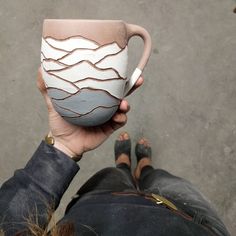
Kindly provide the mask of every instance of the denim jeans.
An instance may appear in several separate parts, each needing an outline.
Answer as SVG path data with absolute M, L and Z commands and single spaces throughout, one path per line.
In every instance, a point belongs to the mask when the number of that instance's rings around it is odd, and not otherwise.
M 175 176 L 164 170 L 160 169 L 155 169 L 151 166 L 147 166 L 142 169 L 141 175 L 138 184 L 134 181 L 129 167 L 125 164 L 120 164 L 115 168 L 111 167 L 103 169 L 98 172 L 87 181 L 79 190 L 76 195 L 80 197 L 87 194 L 92 194 L 98 192 L 111 192 L 134 191 L 142 191 L 140 192 L 159 194 L 172 202 L 181 210 L 192 217 L 194 222 L 208 227 L 217 235 L 229 235 L 228 231 L 214 209 L 206 198 L 188 181 L 182 178 Z M 78 200 L 78 198 L 74 198 L 67 206 L 66 213 Z

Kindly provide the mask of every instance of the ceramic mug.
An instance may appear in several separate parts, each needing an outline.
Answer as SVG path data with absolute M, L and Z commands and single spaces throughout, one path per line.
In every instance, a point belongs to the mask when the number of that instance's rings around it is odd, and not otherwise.
M 84 126 L 94 126 L 102 124 L 109 120 L 117 110 L 122 99 L 128 93 L 140 76 L 149 58 L 151 51 L 151 40 L 150 36 L 146 30 L 138 25 L 128 24 L 119 20 L 92 20 L 44 19 L 41 52 L 41 63 L 42 75 L 49 95 L 56 111 L 67 121 L 74 124 Z M 128 48 L 127 43 L 132 36 L 140 36 L 144 42 L 144 50 L 140 62 L 130 78 L 127 78 Z

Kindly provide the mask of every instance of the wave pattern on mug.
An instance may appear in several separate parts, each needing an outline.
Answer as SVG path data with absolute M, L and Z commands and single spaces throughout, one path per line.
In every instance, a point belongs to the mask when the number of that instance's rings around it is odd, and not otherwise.
M 108 120 L 113 116 L 116 111 L 118 107 L 119 106 L 115 106 L 115 107 L 108 108 L 100 107 L 97 108 L 92 112 L 86 115 L 79 117 L 68 117 L 64 116 L 63 118 L 69 122 L 74 124 L 77 125 L 90 126 L 94 126 L 94 124 L 96 124 L 100 121 Z
M 109 107 L 117 105 L 120 103 L 119 99 L 112 97 L 107 93 L 103 91 L 99 90 L 93 90 L 89 88 L 83 88 L 76 93 L 69 97 L 63 100 L 54 100 L 55 103 L 63 107 L 63 106 L 81 115 L 85 113 L 87 113 L 94 109 L 95 107 L 104 106 Z M 99 100 L 97 99 L 99 96 Z
M 127 47 L 121 48 L 115 41 L 105 45 L 100 45 L 94 41 L 85 38 L 81 36 L 73 36 L 69 38 L 60 40 L 50 37 L 42 38 L 42 50 L 41 55 L 42 71 L 45 82 L 48 89 L 48 95 L 52 98 L 55 109 L 67 120 L 75 124 L 86 124 L 86 115 L 92 122 L 99 123 L 98 120 L 104 121 L 104 116 L 111 117 L 117 109 L 123 96 L 123 93 L 126 82 L 126 69 L 128 57 Z M 95 122 L 95 116 L 97 120 Z

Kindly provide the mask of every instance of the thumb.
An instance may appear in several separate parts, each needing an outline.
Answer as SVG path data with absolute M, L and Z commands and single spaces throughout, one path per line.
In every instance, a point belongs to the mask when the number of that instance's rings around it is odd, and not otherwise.
M 42 76 L 41 68 L 38 69 L 37 85 L 37 86 L 39 90 L 43 96 L 45 100 L 48 110 L 49 111 L 55 110 L 54 109 L 54 108 L 51 100 L 47 93 L 47 89 L 46 87 L 43 79 Z

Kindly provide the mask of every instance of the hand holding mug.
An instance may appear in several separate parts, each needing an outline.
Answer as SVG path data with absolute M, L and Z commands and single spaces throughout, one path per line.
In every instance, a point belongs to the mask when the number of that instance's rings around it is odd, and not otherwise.
M 45 100 L 48 110 L 49 122 L 50 134 L 54 137 L 55 141 L 55 147 L 57 148 L 69 156 L 73 156 L 82 155 L 83 153 L 94 149 L 100 145 L 116 130 L 120 128 L 126 124 L 127 120 L 127 114 L 126 114 L 129 110 L 129 105 L 126 100 L 122 100 L 119 106 L 119 108 L 109 121 L 102 125 L 94 127 L 83 127 L 76 125 L 72 124 L 68 122 L 60 116 L 54 108 L 51 98 L 48 96 L 47 89 L 43 80 L 42 77 L 41 69 L 39 69 L 38 74 L 37 85 Z M 143 81 L 143 77 L 140 77 L 133 88 L 135 89 L 142 85 Z

